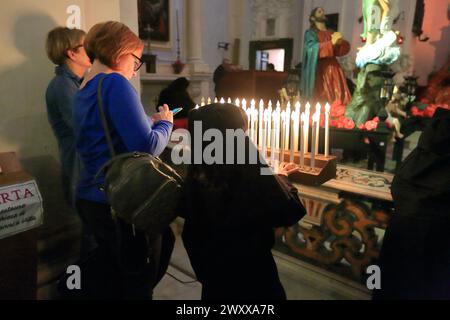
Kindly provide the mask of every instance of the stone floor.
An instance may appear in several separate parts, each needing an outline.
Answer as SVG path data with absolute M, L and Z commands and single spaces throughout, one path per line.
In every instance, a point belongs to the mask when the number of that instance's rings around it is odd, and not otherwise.
M 370 299 L 370 294 L 367 289 L 358 284 L 306 263 L 274 251 L 275 259 L 278 267 L 280 278 L 285 289 L 289 300 L 366 300 Z M 165 276 L 155 289 L 154 294 L 154 300 L 196 300 L 200 299 L 201 293 L 201 284 L 195 281 L 194 273 L 190 265 L 187 255 L 180 238 L 178 236 L 172 257 L 171 264 Z

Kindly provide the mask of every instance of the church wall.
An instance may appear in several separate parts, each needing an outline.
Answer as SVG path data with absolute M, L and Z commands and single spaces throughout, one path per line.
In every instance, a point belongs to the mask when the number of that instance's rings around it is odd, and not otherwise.
M 230 44 L 228 33 L 229 1 L 217 0 L 203 0 L 203 11 L 202 15 L 203 19 L 203 58 L 205 63 L 209 66 L 212 72 L 222 61 L 224 57 L 229 57 L 229 52 L 225 51 L 222 49 L 218 49 L 218 42 L 229 42 Z M 229 50 L 230 52 L 231 46 Z

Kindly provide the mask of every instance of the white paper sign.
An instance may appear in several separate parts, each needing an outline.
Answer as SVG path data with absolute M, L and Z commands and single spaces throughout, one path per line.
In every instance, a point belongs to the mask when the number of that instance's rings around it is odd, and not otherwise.
M 41 225 L 43 221 L 43 213 L 42 198 L 39 192 L 36 182 L 34 180 L 28 182 L 4 187 L 0 187 L 0 239 L 1 239 L 32 229 Z

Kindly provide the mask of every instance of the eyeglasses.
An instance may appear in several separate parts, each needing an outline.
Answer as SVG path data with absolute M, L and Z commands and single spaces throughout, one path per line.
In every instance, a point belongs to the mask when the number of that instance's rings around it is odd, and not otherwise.
M 141 68 L 144 63 L 144 61 L 143 61 L 138 57 L 132 53 L 130 54 L 135 58 L 134 71 L 136 72 Z
M 71 51 L 75 51 L 74 52 L 78 50 L 80 48 L 84 46 L 85 45 L 82 44 L 78 45 L 71 49 Z

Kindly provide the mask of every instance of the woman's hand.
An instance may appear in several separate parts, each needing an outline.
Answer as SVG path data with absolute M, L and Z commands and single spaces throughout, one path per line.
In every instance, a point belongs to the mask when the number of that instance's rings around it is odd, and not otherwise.
M 292 173 L 298 170 L 298 165 L 294 163 L 289 163 L 282 162 L 279 166 L 277 174 L 282 175 L 288 176 Z
M 154 114 L 151 118 L 154 123 L 164 120 L 173 123 L 173 112 L 169 110 L 169 108 L 167 104 L 163 104 L 165 105 L 159 107 L 159 113 Z

